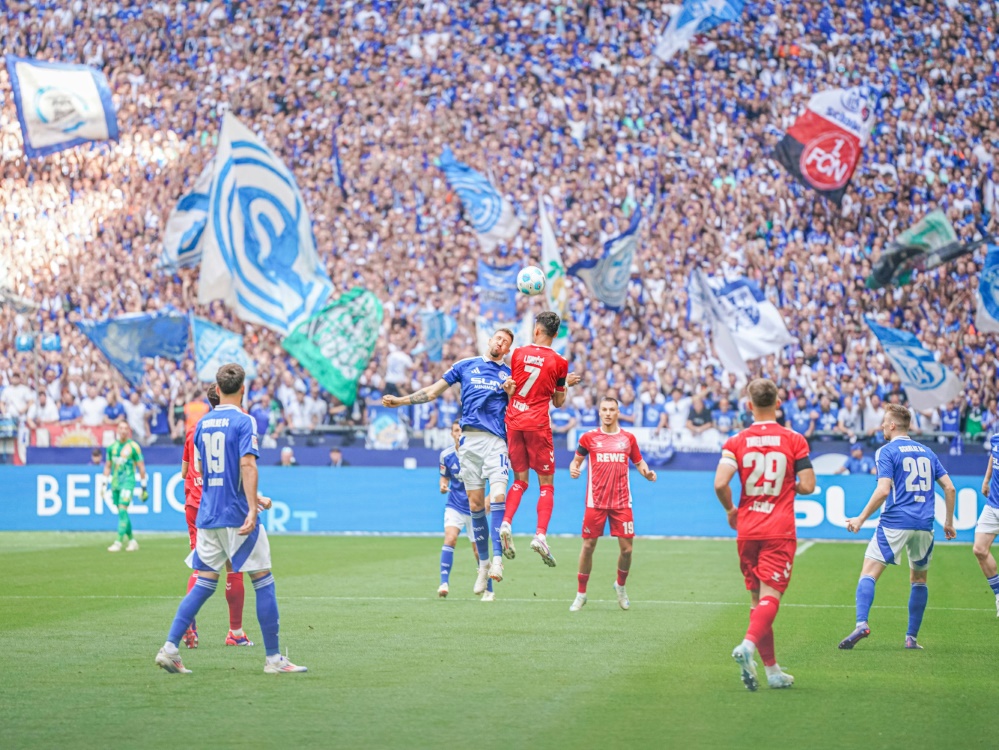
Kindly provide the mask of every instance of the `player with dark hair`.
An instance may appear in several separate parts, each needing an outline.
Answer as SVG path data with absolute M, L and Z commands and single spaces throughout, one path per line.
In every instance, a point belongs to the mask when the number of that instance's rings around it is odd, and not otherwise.
M 815 489 L 815 474 L 810 461 L 808 444 L 803 436 L 776 424 L 776 411 L 780 404 L 776 385 L 771 380 L 755 379 L 747 386 L 754 423 L 725 442 L 714 480 L 715 492 L 727 514 L 729 525 L 736 530 L 740 566 L 751 597 L 750 623 L 744 639 L 731 653 L 740 668 L 743 682 L 750 691 L 758 690 L 757 671 L 754 654 L 758 649 L 765 667 L 769 687 L 790 688 L 795 679 L 781 670 L 775 659 L 773 628 L 781 598 L 789 583 L 796 549 L 796 535 L 794 501 L 796 494 L 810 494 Z M 733 505 L 730 481 L 738 472 L 742 487 L 738 506 Z
M 634 463 L 640 474 L 649 481 L 656 482 L 656 472 L 650 469 L 643 459 L 635 435 L 619 427 L 619 401 L 610 397 L 604 397 L 599 404 L 601 427 L 586 432 L 580 437 L 574 458 L 570 465 L 570 475 L 574 480 L 580 476 L 584 458 L 588 459 L 586 497 L 586 507 L 582 530 L 583 542 L 579 562 L 577 594 L 569 611 L 579 611 L 587 602 L 587 586 L 592 568 L 593 553 L 608 521 L 611 535 L 618 538 L 620 551 L 614 588 L 620 607 L 625 610 L 631 607 L 625 586 L 631 565 L 634 529 L 630 483 L 629 460 Z
M 515 479 L 506 499 L 506 507 L 500 532 L 504 555 L 509 559 L 515 556 L 511 524 L 528 484 L 529 472 L 532 468 L 537 475 L 540 487 L 537 509 L 537 525 L 531 548 L 539 553 L 546 565 L 553 567 L 557 564 L 547 543 L 546 536 L 554 504 L 553 480 L 555 468 L 554 447 L 549 410 L 551 404 L 558 408 L 564 405 L 567 393 L 566 388 L 579 382 L 578 374 L 568 374 L 568 363 L 550 347 L 562 323 L 557 313 L 546 311 L 537 316 L 533 333 L 533 344 L 516 348 L 511 355 L 511 376 L 503 385 L 511 401 L 506 412 L 507 439 L 510 463 Z
M 220 367 L 216 377 L 220 398 L 220 405 L 202 417 L 195 428 L 193 440 L 196 449 L 194 464 L 204 479 L 202 497 L 198 512 L 196 548 L 187 559 L 198 574 L 197 582 L 181 602 L 164 644 L 154 660 L 158 666 L 171 673 L 190 673 L 183 665 L 178 649 L 181 638 L 201 607 L 216 590 L 221 567 L 228 561 L 235 573 L 249 572 L 255 590 L 257 615 L 266 651 L 264 672 L 272 674 L 306 672 L 306 668 L 292 664 L 279 650 L 279 615 L 271 566 L 269 543 L 265 529 L 259 523 L 258 472 L 257 468 L 258 446 L 255 421 L 241 410 L 245 389 L 245 372 L 237 363 Z
M 910 570 L 909 618 L 905 641 L 905 649 L 921 649 L 917 638 L 928 599 L 927 576 L 932 556 L 935 502 L 934 483 L 938 483 L 944 491 L 946 516 L 943 526 L 946 539 L 955 539 L 954 516 L 957 489 L 933 451 L 908 437 L 911 417 L 908 408 L 900 404 L 887 404 L 881 427 L 888 442 L 875 453 L 878 483 L 861 515 L 847 520 L 847 530 L 856 534 L 868 518 L 884 504 L 875 533 L 867 548 L 856 592 L 856 627 L 840 644 L 838 648 L 848 650 L 870 635 L 868 620 L 875 593 L 875 584 L 888 565 L 897 564 L 903 548 L 907 554 Z

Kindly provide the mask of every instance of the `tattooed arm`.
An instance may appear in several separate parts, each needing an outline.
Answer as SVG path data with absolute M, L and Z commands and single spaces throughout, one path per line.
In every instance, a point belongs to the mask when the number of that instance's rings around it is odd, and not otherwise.
M 412 394 L 399 397 L 387 395 L 383 396 L 382 400 L 382 404 L 387 407 L 397 407 L 409 405 L 426 403 L 435 400 L 446 391 L 449 385 L 445 380 L 440 379 L 432 385 L 422 389 Z

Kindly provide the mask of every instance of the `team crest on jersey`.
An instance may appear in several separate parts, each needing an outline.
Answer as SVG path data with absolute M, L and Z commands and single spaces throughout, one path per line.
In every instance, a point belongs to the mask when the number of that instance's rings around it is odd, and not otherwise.
M 251 445 L 254 450 L 259 450 L 258 445 L 258 439 L 256 435 L 251 436 Z

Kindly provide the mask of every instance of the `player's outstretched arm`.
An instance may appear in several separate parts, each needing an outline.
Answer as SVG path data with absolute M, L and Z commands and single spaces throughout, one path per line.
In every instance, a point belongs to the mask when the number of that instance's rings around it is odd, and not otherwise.
M 847 530 L 853 533 L 857 533 L 865 522 L 881 507 L 889 495 L 891 490 L 891 479 L 887 477 L 882 477 L 878 479 L 878 484 L 867 504 L 862 512 L 857 518 L 847 519 Z
M 657 478 L 656 472 L 648 467 L 647 463 L 643 458 L 636 466 L 637 469 L 642 476 L 650 482 L 655 482 Z
M 988 497 L 993 468 L 992 467 L 992 459 L 990 454 L 988 461 L 987 469 L 984 477 L 981 491 L 983 496 Z
M 723 457 L 717 466 L 714 482 L 714 489 L 717 497 L 727 515 L 728 523 L 733 530 L 737 528 L 738 507 L 733 504 L 731 488 L 729 484 L 737 469 L 734 459 L 728 459 Z
M 945 520 L 943 525 L 946 539 L 954 539 L 956 536 L 956 530 L 954 527 L 954 513 L 956 501 L 956 489 L 949 475 L 943 475 L 938 478 L 938 483 L 944 491 L 945 507 Z
M 394 408 L 402 406 L 427 403 L 436 399 L 446 391 L 449 385 L 444 379 L 440 379 L 433 384 L 414 393 L 404 396 L 399 397 L 388 395 L 383 396 L 382 401 L 382 405 L 387 407 Z
M 240 474 L 248 505 L 248 515 L 237 533 L 244 536 L 250 534 L 256 526 L 258 511 L 258 470 L 255 455 L 247 454 L 240 458 Z

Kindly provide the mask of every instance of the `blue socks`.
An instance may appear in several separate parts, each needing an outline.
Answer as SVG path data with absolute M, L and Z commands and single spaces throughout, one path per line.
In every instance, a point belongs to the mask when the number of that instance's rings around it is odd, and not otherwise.
M 454 552 L 454 547 L 443 545 L 441 551 L 440 572 L 441 584 L 449 583 L 449 576 L 453 564 Z
M 487 561 L 490 559 L 489 548 L 489 528 L 484 509 L 479 511 L 471 511 L 473 536 L 480 561 Z
M 910 598 L 908 606 L 909 612 L 909 620 L 908 624 L 907 635 L 916 638 L 921 625 L 928 599 L 928 591 L 926 583 L 919 582 L 911 584 Z
M 255 590 L 257 615 L 265 647 L 266 656 L 274 656 L 279 654 L 279 616 L 273 575 L 268 572 L 265 576 L 253 580 L 253 586 Z
M 218 580 L 205 578 L 199 576 L 195 584 L 179 605 L 175 618 L 168 634 L 167 641 L 177 646 L 189 626 L 194 620 L 201 607 L 210 598 L 217 588 Z
M 502 546 L 499 534 L 499 530 L 504 518 L 505 510 L 505 502 L 501 503 L 495 503 L 491 505 L 490 515 L 493 556 L 502 556 Z
M 999 574 L 990 578 L 987 578 L 987 582 L 996 596 L 999 596 Z
M 856 622 L 859 624 L 868 622 L 870 610 L 874 599 L 875 589 L 875 579 L 869 576 L 862 576 L 858 583 L 856 593 Z

